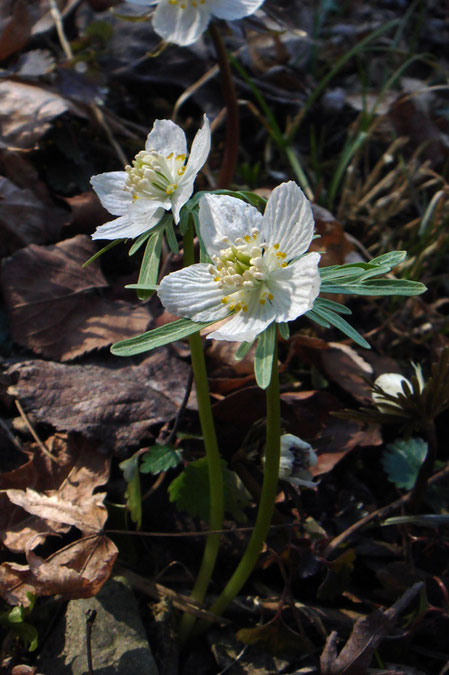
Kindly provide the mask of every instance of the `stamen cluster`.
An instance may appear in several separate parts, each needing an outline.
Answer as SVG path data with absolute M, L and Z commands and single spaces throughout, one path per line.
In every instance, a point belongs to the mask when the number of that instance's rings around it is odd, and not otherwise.
M 228 237 L 222 237 L 222 242 L 225 247 L 218 255 L 212 255 L 213 264 L 209 266 L 209 271 L 220 289 L 223 289 L 224 295 L 221 302 L 226 305 L 230 311 L 248 311 L 249 296 L 258 290 L 258 302 L 262 305 L 273 300 L 273 296 L 268 287 L 269 275 L 275 268 L 287 266 L 286 253 L 279 251 L 280 245 L 276 243 L 270 247 L 261 237 L 261 233 L 257 228 L 253 228 L 250 235 L 238 238 L 232 243 Z
M 140 197 L 148 199 L 164 199 L 172 194 L 177 190 L 178 186 L 177 180 L 184 174 L 186 168 L 185 166 L 186 154 L 181 154 L 175 155 L 173 152 L 165 157 L 154 151 L 140 151 L 132 162 L 132 166 L 128 165 L 124 168 L 127 174 L 124 188 L 131 192 L 134 200 Z

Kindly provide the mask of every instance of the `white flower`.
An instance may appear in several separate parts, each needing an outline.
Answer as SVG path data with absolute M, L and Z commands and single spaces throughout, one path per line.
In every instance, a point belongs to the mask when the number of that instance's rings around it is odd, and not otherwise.
M 292 321 L 312 308 L 320 289 L 319 256 L 318 252 L 305 255 L 313 237 L 314 222 L 310 204 L 295 182 L 287 182 L 274 189 L 269 199 L 263 217 L 256 208 L 234 197 L 217 195 L 206 195 L 200 200 L 199 219 L 199 234 L 213 264 L 199 263 L 170 274 L 161 281 L 158 293 L 163 304 L 171 313 L 197 321 L 217 321 L 228 317 L 230 319 L 207 337 L 233 341 L 251 341 L 272 323 Z
M 131 166 L 126 166 L 124 171 L 109 172 L 93 176 L 91 183 L 103 205 L 111 214 L 119 217 L 100 226 L 91 237 L 95 239 L 134 238 L 155 226 L 166 210 L 172 210 L 175 223 L 179 224 L 180 210 L 192 194 L 194 182 L 197 174 L 206 161 L 210 148 L 210 131 L 208 119 L 204 116 L 203 126 L 197 133 L 193 141 L 190 154 L 186 163 L 187 148 L 185 132 L 171 120 L 156 120 L 146 140 L 145 149 L 137 154 Z
M 207 27 L 212 16 L 222 19 L 229 20 L 240 19 L 253 13 L 263 4 L 264 0 L 127 0 L 132 3 L 147 6 L 157 5 L 153 20 L 153 28 L 165 41 L 185 46 L 196 42 Z
M 405 377 L 398 373 L 384 373 L 375 380 L 374 384 L 388 394 L 397 398 L 399 394 L 404 394 L 402 386 L 405 382 L 412 391 L 412 383 Z M 380 393 L 373 391 L 372 398 L 374 403 L 380 412 L 391 413 L 390 407 L 401 409 L 400 404 L 386 398 Z M 418 381 L 419 391 L 423 390 L 425 384 L 420 366 L 412 363 Z
M 317 466 L 318 458 L 311 445 L 307 443 L 298 437 L 291 434 L 285 434 L 281 436 L 281 453 L 279 474 L 279 478 L 298 486 L 312 487 L 316 487 L 317 483 L 312 480 L 313 476 L 309 469 L 313 466 Z

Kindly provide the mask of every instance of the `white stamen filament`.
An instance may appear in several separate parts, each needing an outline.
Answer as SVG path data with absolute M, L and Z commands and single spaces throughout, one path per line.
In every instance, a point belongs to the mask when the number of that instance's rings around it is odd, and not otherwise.
M 178 187 L 177 181 L 185 172 L 185 163 L 186 157 L 184 154 L 176 155 L 172 153 L 166 156 L 161 155 L 155 151 L 141 151 L 136 156 L 131 166 L 126 166 L 127 177 L 125 185 L 125 189 L 129 190 L 132 194 L 134 200 L 142 197 L 148 199 L 166 199 L 176 191 Z
M 286 254 L 279 251 L 279 243 L 271 246 L 260 240 L 260 232 L 256 229 L 251 230 L 251 236 L 247 235 L 243 238 L 239 237 L 232 243 L 226 236 L 222 240 L 224 246 L 220 254 L 212 257 L 213 264 L 208 268 L 219 288 L 223 290 L 224 296 L 220 302 L 227 305 L 230 311 L 247 311 L 250 298 L 254 293 L 258 291 L 258 301 L 262 305 L 273 300 L 273 296 L 268 287 L 270 274 L 275 268 L 287 266 Z

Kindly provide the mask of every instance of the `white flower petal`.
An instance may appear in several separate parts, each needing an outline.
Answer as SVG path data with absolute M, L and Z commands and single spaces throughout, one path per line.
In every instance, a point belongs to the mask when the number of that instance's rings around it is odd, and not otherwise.
M 248 305 L 248 309 L 246 312 L 240 311 L 232 316 L 232 318 L 218 329 L 208 335 L 208 338 L 214 338 L 220 340 L 245 342 L 250 342 L 268 327 L 275 318 L 275 307 L 270 303 L 260 304 L 256 293 Z
M 115 172 L 108 172 L 92 176 L 90 181 L 104 208 L 108 210 L 113 215 L 122 215 L 126 213 L 132 202 L 132 196 L 130 192 L 124 188 L 127 175 L 125 171 L 117 171 Z
M 214 0 L 210 4 L 212 13 L 219 18 L 229 20 L 239 19 L 252 14 L 263 4 L 264 0 Z
M 158 294 L 164 307 L 174 315 L 189 318 L 195 321 L 219 320 L 230 314 L 226 306 L 221 303 L 223 293 L 213 279 L 209 271 L 209 265 L 199 263 L 172 273 L 164 277 L 159 285 Z
M 295 182 L 291 181 L 282 184 L 273 190 L 266 207 L 263 219 L 263 233 L 268 243 L 273 244 L 278 243 L 281 251 L 286 252 L 289 260 L 302 254 L 308 249 L 313 237 L 314 221 L 310 203 Z
M 290 322 L 311 309 L 320 289 L 320 274 L 318 268 L 320 257 L 319 253 L 309 253 L 286 267 L 277 269 L 272 272 L 267 287 L 274 297 L 272 302 L 276 309 L 276 322 Z
M 145 146 L 145 150 L 149 151 L 153 150 L 166 157 L 172 153 L 176 155 L 187 155 L 186 137 L 184 132 L 180 127 L 170 120 L 156 120 L 151 131 L 148 135 Z
M 260 228 L 262 223 L 262 216 L 256 208 L 239 199 L 230 196 L 218 195 L 206 195 L 201 198 L 199 211 L 200 235 L 209 255 L 218 255 L 224 247 L 223 237 L 227 237 L 232 241 L 239 237 L 243 237 L 247 234 L 251 234 L 252 228 Z
M 137 222 L 131 219 L 126 215 L 99 226 L 92 235 L 92 239 L 125 239 L 137 237 L 150 228 L 148 227 L 144 227 L 142 222 Z
M 189 45 L 197 41 L 203 32 L 207 27 L 210 17 L 210 10 L 207 2 L 203 4 L 199 3 L 195 8 L 189 0 L 180 0 L 175 4 L 169 2 L 169 0 L 160 0 L 153 19 L 153 29 L 165 40 L 183 46 Z
M 183 179 L 184 180 L 189 180 L 193 177 L 194 178 L 205 163 L 210 151 L 211 142 L 211 138 L 209 121 L 206 115 L 203 116 L 203 124 L 201 128 L 196 134 L 192 144 L 191 149 Z
M 177 226 L 179 224 L 180 216 L 180 210 L 189 199 L 193 191 L 195 176 L 187 182 L 180 182 L 178 188 L 171 196 L 171 202 L 174 221 Z

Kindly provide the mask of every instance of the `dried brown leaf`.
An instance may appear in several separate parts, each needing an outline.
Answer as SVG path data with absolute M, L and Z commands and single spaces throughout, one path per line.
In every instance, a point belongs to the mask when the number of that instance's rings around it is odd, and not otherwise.
M 105 493 L 99 493 L 83 499 L 80 503 L 76 504 L 66 501 L 62 495 L 57 492 L 44 494 L 28 488 L 24 491 L 15 489 L 6 490 L 6 494 L 9 500 L 14 504 L 21 507 L 29 513 L 56 524 L 64 524 L 76 527 L 85 533 L 101 530 L 107 518 L 107 511 L 103 504 Z
M 110 345 L 119 340 L 128 338 L 145 331 L 150 317 L 148 310 L 142 306 L 133 307 L 121 300 L 114 300 L 105 293 L 108 286 L 97 261 L 83 269 L 82 264 L 95 253 L 96 247 L 86 235 L 79 235 L 48 247 L 30 245 L 4 261 L 2 276 L 6 301 L 11 321 L 11 332 L 14 340 L 38 353 L 50 358 L 64 361 L 69 360 L 89 351 Z M 30 284 L 30 279 L 38 281 Z
M 79 432 L 85 437 L 99 441 L 111 450 L 123 451 L 136 446 L 149 432 L 153 425 L 164 423 L 175 416 L 184 396 L 189 369 L 188 365 L 173 356 L 169 348 L 161 348 L 153 352 L 138 365 L 129 365 L 129 361 L 112 357 L 102 366 L 86 364 L 82 365 L 70 365 L 34 360 L 13 365 L 8 372 L 16 384 L 8 389 L 10 394 L 19 398 L 27 412 L 37 421 L 51 424 L 58 430 Z
M 21 50 L 26 44 L 29 38 L 31 30 L 31 21 L 26 3 L 22 0 L 16 0 L 13 5 L 13 10 L 11 15 L 1 21 L 0 26 L 0 61 Z
M 336 647 L 337 636 L 335 632 L 331 633 L 327 641 L 320 660 L 321 670 L 322 675 L 365 675 L 368 671 L 374 652 L 382 641 L 394 627 L 398 620 L 401 612 L 408 607 L 420 592 L 423 586 L 423 582 L 418 582 L 411 588 L 390 608 L 384 611 L 376 610 L 366 617 L 357 620 L 351 635 L 338 655 Z
M 33 548 L 43 542 L 48 534 L 68 531 L 71 525 L 64 525 L 60 520 L 47 520 L 47 516 L 42 512 L 33 515 L 11 501 L 7 496 L 8 492 L 24 494 L 26 489 L 42 494 L 57 495 L 65 502 L 76 506 L 91 502 L 93 490 L 106 483 L 109 475 L 109 458 L 103 453 L 88 442 L 58 434 L 47 441 L 46 447 L 57 460 L 54 461 L 37 446 L 28 455 L 28 461 L 13 471 L 0 474 L 0 539 L 6 547 L 15 552 L 22 552 L 32 540 Z M 100 503 L 99 513 L 92 522 L 101 522 L 100 518 L 104 512 L 104 508 Z
M 38 86 L 12 80 L 3 80 L 0 84 L 0 141 L 8 148 L 32 149 L 36 147 L 40 139 L 50 128 L 54 119 L 69 111 L 84 118 L 85 113 L 72 102 L 56 93 Z
M 28 565 L 7 562 L 0 565 L 0 595 L 8 602 L 13 605 L 21 604 L 25 606 L 29 604 L 28 592 L 38 596 L 48 596 L 57 594 L 67 599 L 90 597 L 97 593 L 110 574 L 118 552 L 114 543 L 105 536 L 99 534 L 85 537 L 74 544 L 68 545 L 45 560 L 30 551 L 27 552 Z

